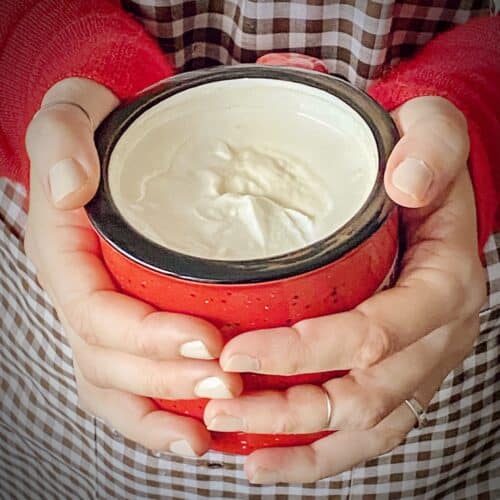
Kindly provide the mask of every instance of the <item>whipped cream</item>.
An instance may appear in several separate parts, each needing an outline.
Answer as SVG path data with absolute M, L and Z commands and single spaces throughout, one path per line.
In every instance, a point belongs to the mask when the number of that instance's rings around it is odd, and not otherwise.
M 109 181 L 113 201 L 124 218 L 137 231 L 158 244 L 186 254 L 210 259 L 243 260 L 269 257 L 296 250 L 324 238 L 346 223 L 360 209 L 372 190 L 377 173 L 378 154 L 374 138 L 369 128 L 360 116 L 341 100 L 323 91 L 297 83 L 266 79 L 238 79 L 206 84 L 174 95 L 142 114 L 123 134 L 112 153 L 109 166 Z

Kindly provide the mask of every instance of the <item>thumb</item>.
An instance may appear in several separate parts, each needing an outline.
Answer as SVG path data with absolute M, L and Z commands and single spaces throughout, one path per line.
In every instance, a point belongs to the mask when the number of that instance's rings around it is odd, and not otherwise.
M 413 99 L 404 104 L 392 113 L 402 136 L 390 156 L 385 173 L 385 186 L 388 194 L 398 205 L 414 208 L 427 206 L 437 199 L 448 187 L 466 166 L 469 150 L 469 142 L 466 120 L 460 111 L 450 102 L 443 98 L 431 96 Z
M 115 108 L 119 101 L 108 89 L 92 81 L 76 78 L 71 78 L 59 82 L 49 90 L 43 100 L 41 109 L 36 114 L 28 128 L 26 136 L 26 146 L 31 165 L 31 189 L 36 190 L 40 188 L 44 193 L 48 201 L 56 208 L 65 210 L 79 208 L 86 204 L 94 195 L 98 185 L 100 176 L 99 158 L 95 147 L 93 137 L 95 129 L 105 116 Z

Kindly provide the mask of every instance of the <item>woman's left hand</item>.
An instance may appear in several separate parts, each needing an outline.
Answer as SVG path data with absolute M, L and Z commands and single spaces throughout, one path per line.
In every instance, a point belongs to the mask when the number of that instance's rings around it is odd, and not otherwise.
M 349 375 L 323 383 L 323 389 L 313 385 L 299 385 L 284 391 L 264 391 L 249 393 L 233 400 L 213 400 L 207 405 L 204 418 L 209 429 L 220 431 L 242 431 L 252 433 L 308 433 L 332 428 L 339 431 L 307 446 L 262 449 L 251 453 L 246 464 L 246 473 L 251 483 L 309 482 L 337 474 L 392 449 L 402 442 L 415 424 L 415 417 L 404 401 L 414 398 L 426 407 L 448 373 L 459 364 L 472 349 L 479 330 L 478 312 L 485 299 L 485 277 L 478 253 L 474 196 L 466 164 L 469 150 L 467 127 L 464 117 L 451 103 L 440 97 L 422 97 L 411 100 L 392 113 L 402 135 L 389 160 L 385 180 L 387 192 L 395 202 L 404 207 L 401 211 L 405 249 L 400 276 L 394 287 L 373 296 L 349 312 L 302 321 L 291 327 L 250 332 L 237 336 L 226 345 L 220 357 L 221 366 L 227 371 L 288 375 L 350 368 Z M 329 423 L 327 396 L 333 409 Z

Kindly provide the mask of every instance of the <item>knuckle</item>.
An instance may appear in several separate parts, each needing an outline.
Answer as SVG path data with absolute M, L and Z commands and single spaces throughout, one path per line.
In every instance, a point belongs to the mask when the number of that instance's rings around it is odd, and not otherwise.
M 392 352 L 393 348 L 392 336 L 387 327 L 381 324 L 376 322 L 372 319 L 367 318 L 368 326 L 366 337 L 356 355 L 354 362 L 354 367 L 366 368 L 378 362 Z
M 367 430 L 373 428 L 380 423 L 387 413 L 386 409 L 381 404 L 376 401 L 372 399 L 369 404 L 359 405 L 359 410 L 355 414 L 355 419 L 353 423 L 353 427 L 355 427 L 355 430 Z
M 408 280 L 407 283 L 410 287 L 414 284 L 421 286 L 431 294 L 436 296 L 436 300 L 453 315 L 459 317 L 463 317 L 467 315 L 464 305 L 464 298 L 469 295 L 468 287 L 461 273 L 457 272 L 455 267 L 449 268 L 433 266 L 428 269 L 425 273 L 421 273 L 421 277 L 415 280 Z
M 464 323 L 465 341 L 464 346 L 461 352 L 461 359 L 465 358 L 473 349 L 479 336 L 480 332 L 480 325 L 479 316 L 475 315 L 468 320 Z
M 357 418 L 357 428 L 360 430 L 366 430 L 371 429 L 377 425 L 385 417 L 385 413 L 384 409 L 379 406 L 370 406 L 372 407 L 363 408 L 363 411 L 360 411 Z
M 290 353 L 288 368 L 288 374 L 292 375 L 296 373 L 300 373 L 304 367 L 308 365 L 308 360 L 316 358 L 315 357 L 307 337 L 311 337 L 311 323 L 307 321 L 300 321 L 290 328 L 291 338 L 288 352 Z
M 317 430 L 317 426 L 312 421 L 309 429 L 307 423 L 309 419 L 302 419 L 300 409 L 307 408 L 310 397 L 309 386 L 298 386 L 292 386 L 283 393 L 284 403 L 286 406 L 286 411 L 282 413 L 282 418 L 276 419 L 275 424 L 276 428 L 273 433 L 282 433 L 286 434 L 299 432 L 302 433 L 313 432 Z
M 449 272 L 446 277 L 449 289 L 446 292 L 456 297 L 456 307 L 458 317 L 464 318 L 478 313 L 481 308 L 484 304 L 487 298 L 487 283 L 485 271 L 480 262 L 478 257 L 474 256 L 471 260 L 470 255 L 459 256 L 459 261 L 462 263 L 460 276 Z
M 159 357 L 160 353 L 160 349 L 154 333 L 156 330 L 158 325 L 159 313 L 155 312 L 150 313 L 146 313 L 142 319 L 138 321 L 130 321 L 126 328 L 125 338 L 130 339 L 130 344 L 139 355 L 150 359 L 155 359 Z
M 179 390 L 172 391 L 170 385 L 166 379 L 164 374 L 156 371 L 153 371 L 144 375 L 144 382 L 143 395 L 153 397 L 168 398 L 185 397 L 185 394 L 178 394 Z
M 276 420 L 272 431 L 273 434 L 289 434 L 296 433 L 300 430 L 300 432 L 306 432 L 299 429 L 299 422 L 296 415 L 291 412 L 283 416 L 283 417 Z
M 331 476 L 331 469 L 330 471 L 331 464 L 326 460 L 322 460 L 320 455 L 314 450 L 312 445 L 300 447 L 300 450 L 296 450 L 301 454 L 306 466 L 306 475 L 300 480 L 303 482 L 313 482 Z
M 469 279 L 469 285 L 471 301 L 471 305 L 474 311 L 475 312 L 479 311 L 486 301 L 487 299 L 487 287 L 486 272 L 479 261 L 479 259 L 475 259 L 478 261 L 472 266 L 470 281 Z
M 97 338 L 91 327 L 90 329 L 88 314 L 85 307 L 81 305 L 72 305 L 68 306 L 65 306 L 66 316 L 73 331 L 89 346 L 97 345 Z
M 440 265 L 434 264 L 426 269 L 419 270 L 419 277 L 410 276 L 405 279 L 404 275 L 400 282 L 408 286 L 416 286 L 425 288 L 454 317 L 461 319 L 466 318 L 473 314 L 477 314 L 487 298 L 487 282 L 484 269 L 481 264 L 479 257 L 475 255 L 471 258 L 470 250 L 464 250 L 450 255 L 447 263 L 443 264 L 440 259 Z M 419 258 L 425 258 L 427 251 L 421 248 Z M 431 258 L 434 254 L 428 253 Z M 408 268 L 407 272 L 412 271 Z
M 441 270 L 442 278 L 442 289 L 442 297 L 453 297 L 456 299 L 453 301 L 456 305 L 457 313 L 465 313 L 464 303 L 463 299 L 469 295 L 468 288 L 464 280 L 454 273 L 446 270 Z
M 154 343 L 151 337 L 144 331 L 140 329 L 135 329 L 132 325 L 129 329 L 128 335 L 131 339 L 131 343 L 134 347 L 134 351 L 140 356 L 150 359 L 157 359 L 159 356 L 159 350 L 158 346 Z
M 293 351 L 288 351 L 295 353 L 289 357 L 286 366 L 284 370 L 282 370 L 284 375 L 290 376 L 301 373 L 301 369 L 303 365 L 302 357 L 300 349 Z
M 350 408 L 351 420 L 350 428 L 354 430 L 366 430 L 371 429 L 380 423 L 387 415 L 390 411 L 390 407 L 393 403 L 389 394 L 384 394 L 377 386 L 376 377 L 367 370 L 359 369 L 353 369 L 349 374 L 356 387 L 361 388 L 360 391 L 352 392 Z
M 67 319 L 73 330 L 87 345 L 92 346 L 98 345 L 98 339 L 93 327 L 92 298 L 93 297 L 89 296 L 83 299 L 79 298 L 75 299 L 65 304 L 64 307 Z
M 63 115 L 60 111 L 53 108 L 47 108 L 39 111 L 35 114 L 27 128 L 26 135 L 28 145 L 31 137 L 40 136 L 46 137 L 54 134 L 54 132 L 59 130 L 64 123 Z
M 311 354 L 308 342 L 306 342 L 307 332 L 308 327 L 307 322 L 300 322 L 287 329 L 287 334 L 288 332 L 286 351 L 288 353 L 285 365 L 281 371 L 283 375 L 292 375 L 304 372 L 304 367 L 308 365 L 308 360 L 311 359 Z
M 26 130 L 25 139 L 26 150 L 30 159 L 32 160 L 32 168 L 34 172 L 38 169 L 39 163 L 35 160 L 46 157 L 47 148 L 47 144 L 53 144 L 62 140 L 67 129 L 67 114 L 61 109 L 52 108 L 38 111 L 32 119 Z

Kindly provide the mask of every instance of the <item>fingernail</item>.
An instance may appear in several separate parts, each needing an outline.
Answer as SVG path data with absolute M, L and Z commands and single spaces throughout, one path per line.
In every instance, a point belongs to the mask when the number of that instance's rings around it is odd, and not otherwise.
M 229 358 L 227 362 L 223 366 L 223 371 L 236 372 L 257 372 L 260 368 L 260 363 L 258 359 L 251 357 L 247 355 L 238 354 Z
M 226 399 L 234 397 L 225 384 L 217 377 L 208 377 L 208 378 L 201 380 L 195 387 L 194 391 L 196 396 L 214 399 Z
M 214 431 L 228 432 L 245 431 L 246 426 L 243 420 L 237 417 L 230 415 L 218 415 L 211 420 L 207 425 L 207 429 Z
M 206 346 L 203 342 L 199 340 L 183 343 L 180 348 L 180 354 L 184 357 L 198 359 L 207 359 L 205 360 L 215 359 L 209 352 Z
M 251 479 L 249 479 L 250 483 L 257 484 L 273 484 L 278 482 L 278 475 L 273 471 L 266 469 L 258 468 L 255 473 Z
M 60 161 L 51 167 L 49 174 L 49 184 L 52 198 L 54 202 L 58 202 L 70 194 L 80 189 L 87 181 L 87 176 L 81 164 L 72 158 L 68 158 Z
M 413 158 L 407 158 L 396 167 L 392 175 L 392 184 L 401 191 L 411 196 L 417 200 L 423 199 L 430 187 L 433 180 L 433 172 L 424 161 Z
M 189 457 L 196 457 L 198 456 L 194 451 L 187 440 L 178 440 L 170 443 L 170 451 L 173 453 Z

